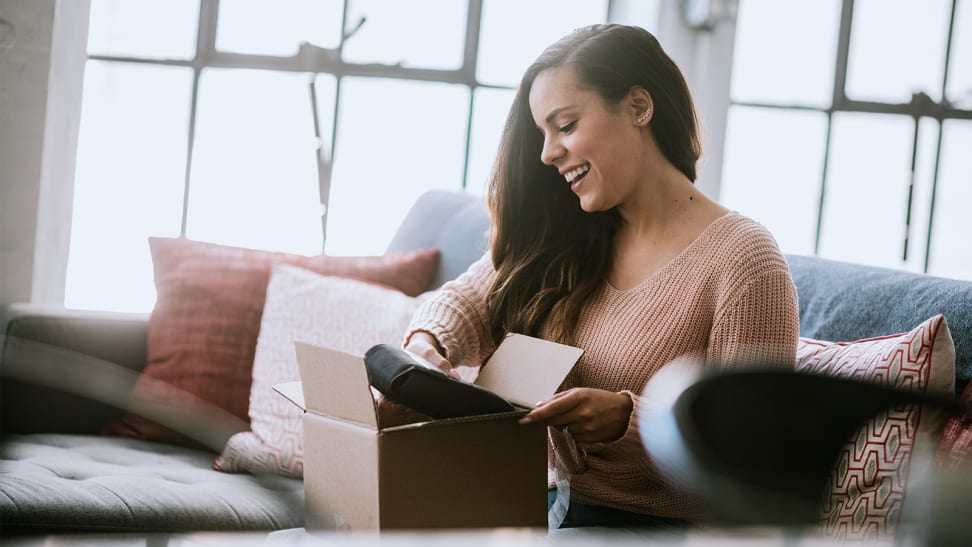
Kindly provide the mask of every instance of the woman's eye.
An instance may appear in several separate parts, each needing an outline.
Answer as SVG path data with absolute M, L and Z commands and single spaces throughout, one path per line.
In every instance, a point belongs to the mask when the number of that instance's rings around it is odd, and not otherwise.
M 576 125 L 576 121 L 572 121 L 564 125 L 559 128 L 559 131 L 566 133 L 566 132 L 570 132 Z

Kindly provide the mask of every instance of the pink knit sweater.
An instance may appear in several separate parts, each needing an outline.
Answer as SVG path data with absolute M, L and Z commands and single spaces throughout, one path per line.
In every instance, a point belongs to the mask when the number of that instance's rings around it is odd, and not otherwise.
M 551 463 L 558 461 L 569 474 L 572 499 L 656 516 L 701 518 L 700 508 L 660 474 L 644 450 L 637 426 L 639 412 L 647 402 L 640 397 L 646 383 L 659 368 L 679 357 L 692 356 L 711 367 L 758 364 L 793 366 L 799 330 L 796 292 L 786 263 L 773 238 L 760 224 L 732 211 L 710 224 L 697 239 L 670 263 L 631 289 L 620 291 L 605 283 L 585 306 L 571 344 L 585 351 L 560 389 L 582 386 L 628 393 L 635 404 L 626 434 L 614 442 L 575 445 L 555 429 L 550 428 Z M 418 330 L 433 333 L 453 365 L 479 366 L 495 348 L 487 328 L 485 296 L 495 271 L 487 254 L 417 310 L 405 339 Z

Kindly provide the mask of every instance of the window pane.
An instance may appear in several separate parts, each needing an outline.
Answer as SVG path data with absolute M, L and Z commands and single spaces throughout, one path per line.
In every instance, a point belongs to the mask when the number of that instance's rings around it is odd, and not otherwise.
M 149 312 L 155 300 L 154 281 L 147 236 L 178 236 L 182 209 L 192 69 L 90 61 L 86 65 L 74 193 L 74 205 L 65 297 L 66 307 L 141 312 Z
M 957 107 L 964 109 L 972 109 L 972 2 L 966 1 L 957 3 L 953 34 L 952 49 L 950 55 L 949 80 L 947 90 L 948 99 Z
M 341 31 L 340 27 L 343 5 L 342 0 L 276 0 L 271 4 L 256 0 L 220 0 L 216 40 L 216 49 L 241 53 L 282 56 L 295 55 L 301 42 L 307 42 L 321 47 L 336 48 L 339 44 Z
M 732 98 L 737 101 L 782 104 L 801 104 L 824 107 L 830 105 L 832 100 L 837 38 L 841 4 L 839 0 L 804 2 L 769 0 L 743 0 L 739 7 L 734 48 L 731 89 Z
M 238 246 L 307 254 L 320 253 L 322 246 L 316 155 L 308 75 L 251 70 L 209 69 L 203 72 L 200 83 L 186 235 L 193 239 Z
M 353 28 L 363 16 L 365 23 L 344 45 L 343 54 L 345 60 L 354 63 L 400 64 L 404 66 L 439 69 L 458 69 L 462 66 L 467 14 L 467 3 L 463 1 L 447 0 L 412 0 L 408 2 L 397 0 L 350 0 L 348 24 Z
M 195 55 L 196 41 L 199 13 L 199 0 L 162 0 L 133 2 L 129 0 L 92 0 L 88 32 L 88 54 L 168 59 L 192 59 Z
M 755 108 L 735 106 L 730 108 L 727 124 L 725 157 L 720 195 L 721 203 L 760 222 L 770 230 L 785 253 L 813 254 L 826 136 L 826 115 L 816 112 Z
M 901 268 L 916 271 L 924 271 L 925 252 L 927 244 L 929 212 L 931 204 L 931 193 L 934 174 L 938 143 L 939 123 L 931 119 L 923 118 L 919 121 L 919 131 L 911 211 L 907 232 L 908 240 L 908 255 Z
M 382 254 L 408 209 L 421 192 L 435 188 L 459 189 L 461 182 L 469 99 L 468 87 L 455 85 L 369 78 L 344 78 L 341 84 L 337 144 L 328 220 L 327 254 L 339 255 Z
M 659 18 L 661 5 L 664 0 L 638 0 L 637 2 L 616 0 L 611 3 L 608 18 L 613 22 L 624 24 L 632 24 L 640 26 L 657 36 L 660 34 L 660 22 Z
M 972 237 L 972 216 L 969 211 L 972 204 L 972 156 L 968 153 L 972 148 L 972 121 L 946 121 L 944 125 L 940 177 L 937 190 L 933 237 L 930 260 L 929 273 L 949 277 L 972 280 Z
M 476 196 L 485 196 L 488 180 L 507 115 L 515 94 L 513 90 L 504 90 L 480 88 L 475 91 L 469 164 L 467 171 L 466 191 Z
M 828 258 L 903 269 L 902 258 L 906 219 L 906 211 L 914 126 L 912 120 L 906 117 L 870 114 L 839 113 L 834 115 L 821 237 L 820 254 Z
M 533 0 L 526 2 L 519 0 L 484 0 L 483 5 L 477 73 L 477 78 L 480 82 L 499 85 L 516 86 L 525 70 L 546 47 L 575 28 L 605 22 L 607 11 L 607 0 Z
M 940 100 L 950 8 L 950 2 L 921 0 L 857 0 L 854 5 L 854 11 L 849 54 L 846 93 L 851 99 L 898 103 L 909 102 L 913 92 L 924 91 L 935 100 Z

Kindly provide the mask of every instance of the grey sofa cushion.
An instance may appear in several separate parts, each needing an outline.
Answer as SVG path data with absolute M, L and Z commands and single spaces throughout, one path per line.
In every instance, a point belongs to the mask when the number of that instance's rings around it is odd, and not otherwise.
M 85 435 L 33 434 L 6 436 L 0 444 L 0 521 L 5 529 L 138 530 L 155 531 L 279 529 L 303 526 L 303 483 L 298 480 L 275 476 L 234 475 L 211 470 L 212 452 L 132 439 L 110 438 Z
M 801 336 L 830 341 L 848 341 L 905 332 L 934 315 L 944 314 L 954 341 L 956 353 L 956 377 L 962 383 L 972 378 L 972 282 L 944 278 L 870 266 L 866 266 L 800 255 L 786 255 L 798 293 Z
M 409 211 L 393 237 L 386 251 L 402 251 L 432 247 L 440 249 L 441 258 L 437 272 L 431 284 L 432 289 L 438 287 L 447 281 L 456 278 L 485 253 L 488 248 L 489 216 L 483 200 L 470 194 L 441 190 L 432 190 L 422 194 Z

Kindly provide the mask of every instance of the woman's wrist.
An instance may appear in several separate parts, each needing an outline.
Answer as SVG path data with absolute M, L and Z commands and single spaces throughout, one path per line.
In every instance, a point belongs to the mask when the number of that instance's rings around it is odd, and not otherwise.
M 634 410 L 634 401 L 630 393 L 626 391 L 615 392 L 619 395 L 620 407 L 619 416 L 621 416 L 621 426 L 619 430 L 619 434 L 613 441 L 617 441 L 625 437 L 627 434 L 631 424 Z
M 431 365 L 438 368 L 448 375 L 460 380 L 461 378 L 459 374 L 445 356 L 445 352 L 441 345 L 432 333 L 422 330 L 413 332 L 407 341 L 404 349 L 427 361 Z
M 631 416 L 634 410 L 634 402 L 632 398 L 630 393 L 626 391 L 621 391 L 616 393 L 622 397 L 622 406 L 624 414 L 627 418 L 627 421 L 630 421 Z
M 432 346 L 440 355 L 445 356 L 445 350 L 434 335 L 430 332 L 425 330 L 415 330 L 406 342 L 406 347 L 419 340 L 423 341 Z

